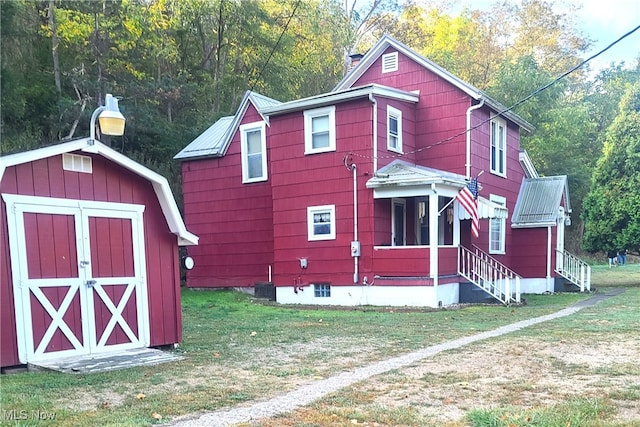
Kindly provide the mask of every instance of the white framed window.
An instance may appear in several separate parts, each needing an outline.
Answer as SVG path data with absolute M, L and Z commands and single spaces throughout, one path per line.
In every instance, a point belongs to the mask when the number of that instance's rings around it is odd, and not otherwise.
M 319 284 L 314 284 L 314 296 L 317 297 L 327 298 L 331 297 L 331 285 L 327 283 L 323 283 Z
M 505 242 L 506 220 L 505 218 L 496 219 L 496 218 L 489 219 L 489 254 L 505 254 Z M 502 206 L 506 206 L 506 199 L 501 196 L 490 194 L 490 201 Z
M 392 199 L 392 210 L 391 214 L 392 224 L 392 246 L 406 246 L 406 200 L 402 199 Z
M 265 181 L 268 179 L 267 174 L 267 163 L 265 126 L 265 122 L 256 122 L 247 124 L 240 125 L 241 141 L 242 173 L 243 183 L 247 183 Z
M 312 206 L 307 208 L 308 236 L 308 241 L 329 240 L 334 240 L 336 237 L 336 228 L 335 205 L 325 205 L 321 206 Z
M 63 170 L 73 171 L 77 172 L 86 173 L 92 173 L 92 158 L 88 156 L 78 155 L 74 154 L 64 153 L 62 159 L 63 157 Z
M 387 149 L 401 154 L 403 153 L 402 142 L 402 111 L 391 106 L 387 106 Z
M 332 151 L 336 150 L 335 110 L 335 106 L 328 107 L 305 111 L 304 116 L 305 148 L 305 154 L 312 154 Z
M 490 124 L 491 128 L 490 141 L 491 145 L 490 158 L 490 167 L 491 173 L 502 176 L 506 176 L 507 146 L 507 130 L 506 123 L 504 120 L 497 118 L 492 119 Z
M 394 52 L 382 55 L 382 73 L 394 72 L 398 70 L 398 52 Z

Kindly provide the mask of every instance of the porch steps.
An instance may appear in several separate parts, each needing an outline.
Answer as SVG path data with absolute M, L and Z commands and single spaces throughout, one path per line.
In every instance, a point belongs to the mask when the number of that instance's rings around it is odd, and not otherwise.
M 475 246 L 472 250 L 459 245 L 458 273 L 468 281 L 481 289 L 503 304 L 508 305 L 514 303 L 518 304 L 521 302 L 520 293 L 520 282 L 521 278 L 512 270 Z
M 580 289 L 580 292 L 591 291 L 591 266 L 576 256 L 566 251 L 562 251 L 556 250 L 556 265 L 555 272 L 562 276 L 570 283 L 576 286 Z

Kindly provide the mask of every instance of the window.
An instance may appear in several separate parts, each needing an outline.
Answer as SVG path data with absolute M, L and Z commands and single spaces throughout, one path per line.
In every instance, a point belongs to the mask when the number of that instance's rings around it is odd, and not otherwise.
M 331 288 L 330 284 L 329 284 L 323 283 L 325 284 L 314 284 L 314 296 L 317 297 L 321 297 L 326 298 L 331 297 Z
M 88 173 L 92 173 L 92 158 L 88 156 L 64 153 L 63 156 L 63 170 L 73 171 L 77 172 Z
M 335 107 L 329 107 L 306 111 L 304 113 L 305 139 L 305 154 L 311 154 L 332 151 L 336 151 L 335 118 Z
M 494 219 L 490 219 L 489 228 L 489 253 L 504 254 L 505 252 L 505 239 L 506 221 L 504 218 L 500 219 Z M 503 197 L 495 195 L 490 195 L 490 201 L 502 206 L 506 206 L 506 199 Z
M 265 131 L 265 122 L 256 122 L 240 126 L 241 138 L 242 172 L 243 183 L 247 183 L 263 181 L 267 180 L 266 138 Z
M 498 175 L 506 176 L 506 136 L 507 130 L 505 121 L 497 118 L 491 121 L 491 157 L 490 161 L 491 172 Z
M 398 70 L 398 52 L 394 52 L 382 55 L 382 73 L 394 72 Z
M 387 146 L 388 150 L 403 154 L 402 153 L 402 111 L 399 110 L 391 106 L 387 106 Z
M 335 225 L 335 205 L 326 205 L 324 206 L 315 206 L 307 208 L 308 232 L 308 241 L 325 240 L 332 240 L 336 238 Z

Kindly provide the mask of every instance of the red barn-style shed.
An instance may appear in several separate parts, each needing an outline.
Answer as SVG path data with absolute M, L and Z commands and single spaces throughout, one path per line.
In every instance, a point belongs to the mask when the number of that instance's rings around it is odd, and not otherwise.
M 198 237 L 187 231 L 166 179 L 105 145 L 89 137 L 31 151 L 0 157 L 0 249 L 0 323 L 0 366 L 4 367 L 81 355 L 174 344 L 181 341 L 180 273 L 178 246 L 197 245 Z

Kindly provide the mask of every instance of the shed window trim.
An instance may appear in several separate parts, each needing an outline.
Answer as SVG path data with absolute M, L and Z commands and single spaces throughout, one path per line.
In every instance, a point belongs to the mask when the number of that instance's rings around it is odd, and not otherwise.
M 67 153 L 63 153 L 62 157 L 63 159 L 63 170 L 72 171 L 82 173 L 92 173 L 92 158 L 88 156 Z
M 403 154 L 402 121 L 402 111 L 391 106 L 387 106 L 387 149 L 396 153 Z
M 499 176 L 506 177 L 507 173 L 507 128 L 506 123 L 504 120 L 497 118 L 493 118 L 490 123 L 491 130 L 490 131 L 490 169 L 491 173 Z
M 243 183 L 249 183 L 266 181 L 268 179 L 267 168 L 266 137 L 266 129 L 265 122 L 256 122 L 245 124 L 240 126 L 241 140 L 242 174 Z
M 489 220 L 489 254 L 505 254 L 506 221 L 506 218 L 493 218 Z M 490 201 L 502 206 L 506 207 L 506 198 L 498 195 L 490 194 Z
M 304 112 L 305 149 L 305 154 L 313 154 L 327 152 L 336 151 L 335 107 L 331 106 L 312 110 L 308 110 Z
M 335 205 L 324 205 L 320 206 L 311 206 L 307 208 L 308 240 L 310 241 L 331 240 L 335 240 L 336 236 L 336 228 Z

